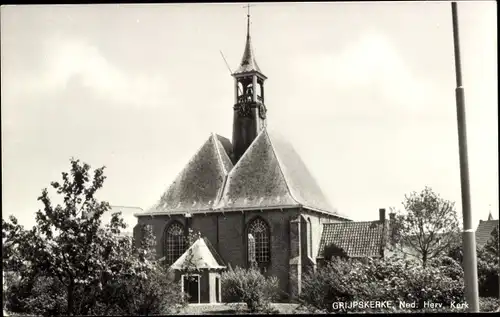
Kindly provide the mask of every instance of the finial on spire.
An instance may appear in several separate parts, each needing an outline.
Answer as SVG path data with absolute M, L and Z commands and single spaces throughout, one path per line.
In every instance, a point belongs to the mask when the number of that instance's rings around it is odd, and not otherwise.
M 247 38 L 250 37 L 250 7 L 255 6 L 248 3 L 247 5 L 243 6 L 243 8 L 247 8 Z
M 247 9 L 247 34 L 245 48 L 243 56 L 240 65 L 237 70 L 232 75 L 247 73 L 252 72 L 258 72 L 265 80 L 267 77 L 261 73 L 263 72 L 259 68 L 255 59 L 252 47 L 251 39 L 250 34 L 250 7 L 255 6 L 250 3 L 242 7 Z

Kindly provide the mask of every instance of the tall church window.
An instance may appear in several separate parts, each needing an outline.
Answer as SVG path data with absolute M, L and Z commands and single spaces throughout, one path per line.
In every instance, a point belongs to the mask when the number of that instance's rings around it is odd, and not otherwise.
M 255 261 L 259 264 L 265 264 L 269 262 L 270 258 L 270 233 L 268 225 L 260 218 L 257 218 L 249 224 L 248 233 L 252 235 L 255 245 Z
M 165 259 L 167 264 L 171 265 L 183 254 L 185 250 L 185 245 L 184 228 L 179 222 L 175 222 L 169 226 L 166 230 L 164 238 L 164 245 Z
M 307 225 L 307 240 L 308 238 L 307 244 L 308 254 L 310 258 L 313 258 L 312 241 L 312 224 L 310 218 L 308 218 Z

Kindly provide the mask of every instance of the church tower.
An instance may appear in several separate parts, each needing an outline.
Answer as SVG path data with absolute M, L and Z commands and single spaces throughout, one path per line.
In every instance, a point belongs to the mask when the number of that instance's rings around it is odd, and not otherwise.
M 247 33 L 245 49 L 241 62 L 238 68 L 232 75 L 234 77 L 235 103 L 234 107 L 233 132 L 232 140 L 233 146 L 233 163 L 235 164 L 245 152 L 261 130 L 266 126 L 266 111 L 264 95 L 264 82 L 267 78 L 260 69 L 255 59 L 251 41 L 250 30 L 250 14 L 247 14 Z

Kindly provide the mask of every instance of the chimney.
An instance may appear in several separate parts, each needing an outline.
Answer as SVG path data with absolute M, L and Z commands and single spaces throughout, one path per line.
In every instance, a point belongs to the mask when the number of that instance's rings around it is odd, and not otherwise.
M 379 219 L 381 223 L 385 222 L 385 211 L 387 211 L 383 208 L 379 209 Z

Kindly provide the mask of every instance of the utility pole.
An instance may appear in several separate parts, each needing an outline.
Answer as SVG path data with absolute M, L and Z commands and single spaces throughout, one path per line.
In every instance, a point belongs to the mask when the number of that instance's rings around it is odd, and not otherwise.
M 456 79 L 457 86 L 455 90 L 456 96 L 457 119 L 460 163 L 461 188 L 463 221 L 463 233 L 462 237 L 464 254 L 463 258 L 464 270 L 466 299 L 469 307 L 469 312 L 479 312 L 478 282 L 477 277 L 477 266 L 475 232 L 472 226 L 468 160 L 466 121 L 464 90 L 462 83 L 462 76 L 460 56 L 459 33 L 459 29 L 457 9 L 457 3 L 452 1 L 451 6 L 452 10 L 453 30 L 455 59 Z

